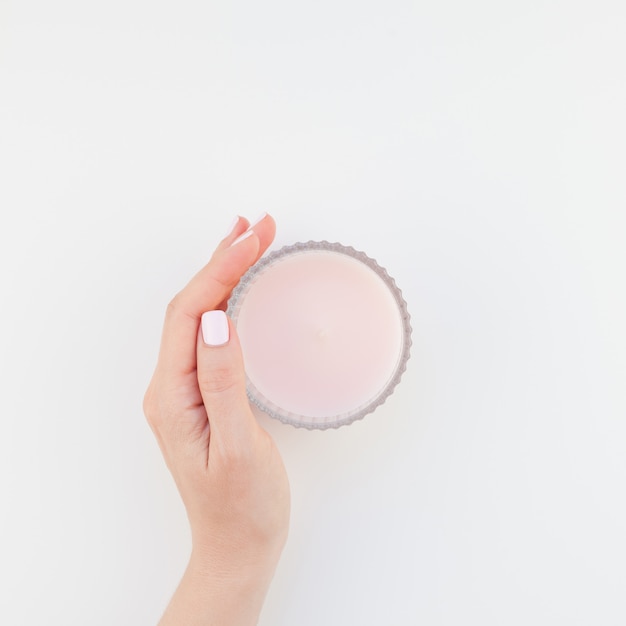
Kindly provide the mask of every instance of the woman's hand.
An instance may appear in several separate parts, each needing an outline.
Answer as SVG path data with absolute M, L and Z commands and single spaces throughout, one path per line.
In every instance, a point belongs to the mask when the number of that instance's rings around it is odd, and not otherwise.
M 254 418 L 246 396 L 243 361 L 236 331 L 224 312 L 230 292 L 245 272 L 265 251 L 273 239 L 275 231 L 274 219 L 266 215 L 250 227 L 245 218 L 239 218 L 232 231 L 220 244 L 209 262 L 170 303 L 167 310 L 158 362 L 144 399 L 144 411 L 185 504 L 192 531 L 192 555 L 183 579 L 164 615 L 161 624 L 239 626 L 255 624 L 287 536 L 290 504 L 289 487 L 283 463 L 272 439 Z

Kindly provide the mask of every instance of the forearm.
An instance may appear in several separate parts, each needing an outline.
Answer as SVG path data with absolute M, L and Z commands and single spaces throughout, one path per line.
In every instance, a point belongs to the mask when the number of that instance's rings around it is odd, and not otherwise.
M 273 575 L 274 567 L 251 568 L 227 575 L 220 575 L 205 561 L 192 556 L 182 579 L 161 620 L 159 626 L 242 626 L 253 626 L 257 624 L 265 596 Z

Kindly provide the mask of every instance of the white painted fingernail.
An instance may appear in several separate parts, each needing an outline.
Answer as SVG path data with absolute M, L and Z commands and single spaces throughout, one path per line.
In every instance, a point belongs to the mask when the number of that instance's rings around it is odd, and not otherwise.
M 220 346 L 229 342 L 229 330 L 228 319 L 224 311 L 218 310 L 204 312 L 201 318 L 201 326 L 204 343 L 210 346 Z
M 235 246 L 237 244 L 250 236 L 254 234 L 254 232 L 250 229 L 249 229 L 232 242 L 233 243 L 229 246 L 231 247 Z
M 257 218 L 257 219 L 252 222 L 249 228 L 252 228 L 259 223 L 268 215 L 267 212 L 264 212 L 264 213 Z
M 237 215 L 233 220 L 230 225 L 227 232 L 224 237 L 225 238 L 229 236 L 231 234 L 238 223 L 241 217 Z

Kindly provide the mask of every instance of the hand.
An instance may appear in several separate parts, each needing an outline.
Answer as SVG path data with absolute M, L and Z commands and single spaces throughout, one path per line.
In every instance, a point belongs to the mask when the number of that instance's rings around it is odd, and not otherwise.
M 281 458 L 270 435 L 258 425 L 247 400 L 244 367 L 236 330 L 224 312 L 230 292 L 245 272 L 265 251 L 275 236 L 275 223 L 268 214 L 250 228 L 247 220 L 239 218 L 232 232 L 221 242 L 209 262 L 170 303 L 167 309 L 157 366 L 144 398 L 144 411 L 186 507 L 192 533 L 192 554 L 183 579 L 161 621 L 161 625 L 219 624 L 223 626 L 256 624 L 263 601 L 287 536 L 290 505 L 288 480 Z

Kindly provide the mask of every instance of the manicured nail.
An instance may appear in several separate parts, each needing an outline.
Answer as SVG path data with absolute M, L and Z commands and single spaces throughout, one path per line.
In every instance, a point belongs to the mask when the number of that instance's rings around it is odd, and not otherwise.
M 252 228 L 259 223 L 268 215 L 267 212 L 264 212 L 264 213 L 251 223 L 250 228 Z
M 216 310 L 203 313 L 201 320 L 202 335 L 205 344 L 212 346 L 220 346 L 226 344 L 229 339 L 229 330 L 228 319 L 225 313 L 220 310 Z
M 241 217 L 237 215 L 233 220 L 230 225 L 227 232 L 224 237 L 225 238 L 229 236 L 231 234 L 238 223 Z
M 254 232 L 250 229 L 249 229 L 232 242 L 233 243 L 229 246 L 231 247 L 235 246 L 237 244 L 250 236 L 254 234 Z

